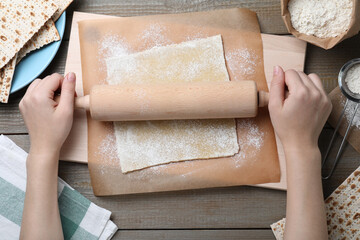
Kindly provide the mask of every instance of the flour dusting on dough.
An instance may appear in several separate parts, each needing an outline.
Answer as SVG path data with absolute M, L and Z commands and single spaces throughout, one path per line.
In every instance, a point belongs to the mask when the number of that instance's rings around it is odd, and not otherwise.
M 255 157 L 258 153 L 263 145 L 264 141 L 264 132 L 260 131 L 258 126 L 255 124 L 253 120 L 238 120 L 237 123 L 237 128 L 239 132 L 246 131 L 247 133 L 245 137 L 240 137 L 239 140 L 240 152 L 231 158 L 234 160 L 236 168 L 237 168 L 241 167 L 244 162 L 245 161 Z
M 234 120 L 230 121 L 216 120 L 208 121 L 198 120 L 184 121 L 181 120 L 177 121 L 154 121 L 126 123 L 115 123 L 115 132 L 118 144 L 118 152 L 122 166 L 122 170 L 130 171 L 143 168 L 149 166 L 158 165 L 163 163 L 174 162 L 181 160 L 187 160 L 207 158 L 212 158 L 225 155 L 230 156 L 238 152 L 238 146 L 236 140 L 236 132 Z
M 175 82 L 185 82 L 212 81 L 212 79 L 219 81 L 224 81 L 224 77 L 229 78 L 225 66 L 225 62 L 223 57 L 223 53 L 221 35 L 211 37 L 185 42 L 178 44 L 167 45 L 166 48 L 157 46 L 145 51 L 129 55 L 122 55 L 106 59 L 107 67 L 107 80 L 109 84 L 127 83 L 142 83 L 147 82 L 168 83 L 170 79 L 179 79 Z M 157 58 L 151 57 L 156 54 Z M 211 71 L 213 75 L 209 74 Z
M 231 156 L 239 151 L 236 128 L 234 119 L 220 119 L 216 120 L 157 121 L 129 122 L 114 122 L 117 146 L 122 172 L 129 172 L 151 166 L 173 162 L 188 160 L 213 158 Z M 107 82 L 111 85 L 122 83 L 154 83 L 183 82 L 230 81 L 226 68 L 221 35 L 207 38 L 160 47 L 156 46 L 148 50 L 130 55 L 123 55 L 106 59 L 107 71 Z M 139 91 L 138 98 L 146 97 Z M 143 111 L 147 111 L 148 106 L 144 105 Z
M 107 171 L 109 170 L 109 165 L 116 167 L 116 168 L 121 167 L 117 152 L 116 139 L 114 134 L 108 134 L 101 142 L 95 154 L 102 157 L 100 159 L 106 160 L 106 164 L 100 164 L 100 171 L 102 175 L 111 174 Z M 179 163 L 170 163 L 166 165 L 158 165 L 150 167 L 146 171 L 139 171 L 135 174 L 131 173 L 127 173 L 129 178 L 135 180 L 142 180 L 151 181 L 150 177 L 157 176 L 161 174 L 165 171 L 168 166 L 173 165 Z M 185 171 L 189 169 L 193 169 L 194 161 L 186 161 L 186 163 L 181 166 Z M 185 173 L 179 176 L 179 178 L 185 178 L 189 175 L 193 174 L 195 172 L 193 171 Z

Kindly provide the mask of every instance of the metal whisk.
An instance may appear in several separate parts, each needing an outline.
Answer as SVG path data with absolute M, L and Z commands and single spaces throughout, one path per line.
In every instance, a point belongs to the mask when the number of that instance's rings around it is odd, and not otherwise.
M 343 109 L 336 125 L 335 130 L 328 147 L 326 153 L 322 162 L 322 167 L 324 167 L 335 138 L 336 134 L 339 129 L 347 107 L 349 107 L 349 100 L 356 103 L 355 109 L 347 128 L 336 156 L 335 162 L 334 162 L 328 175 L 321 178 L 325 179 L 329 179 L 332 175 L 337 164 L 339 160 L 344 147 L 347 136 L 352 125 L 352 123 L 356 115 L 360 102 L 360 94 L 354 93 L 349 89 L 345 81 L 346 76 L 349 69 L 355 65 L 360 63 L 360 58 L 358 58 L 350 61 L 345 64 L 340 70 L 338 78 L 338 82 L 340 89 L 343 94 L 347 99 Z M 360 82 L 360 75 L 359 80 Z

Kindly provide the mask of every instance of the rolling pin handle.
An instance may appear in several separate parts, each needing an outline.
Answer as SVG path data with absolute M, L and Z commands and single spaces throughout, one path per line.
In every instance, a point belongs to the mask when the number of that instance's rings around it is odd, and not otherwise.
M 90 96 L 88 95 L 80 97 L 75 97 L 74 102 L 74 108 L 80 109 L 84 109 L 88 111 L 90 110 Z M 54 97 L 54 101 L 57 103 L 61 102 L 60 101 L 60 95 L 58 95 Z
M 269 93 L 264 91 L 259 91 L 258 94 L 258 103 L 259 107 L 266 107 L 268 105 L 269 99 Z
M 87 95 L 80 97 L 76 97 L 75 100 L 75 104 L 74 102 L 75 108 L 81 108 L 87 110 L 87 111 L 90 110 L 90 96 L 88 95 Z

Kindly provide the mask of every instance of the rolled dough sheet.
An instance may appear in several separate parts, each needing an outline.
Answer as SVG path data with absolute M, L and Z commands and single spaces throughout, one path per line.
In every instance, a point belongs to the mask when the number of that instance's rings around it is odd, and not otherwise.
M 162 164 L 187 160 L 205 159 L 231 156 L 239 152 L 239 146 L 237 142 L 236 124 L 234 119 L 221 119 L 219 120 L 190 120 L 168 121 L 120 122 L 114 122 L 117 150 L 122 172 L 128 172 Z M 124 55 L 106 60 L 108 78 L 107 82 L 111 85 L 122 83 L 154 83 L 179 82 L 230 81 L 226 68 L 222 40 L 220 34 L 212 37 L 160 47 L 155 47 L 146 51 L 129 55 Z

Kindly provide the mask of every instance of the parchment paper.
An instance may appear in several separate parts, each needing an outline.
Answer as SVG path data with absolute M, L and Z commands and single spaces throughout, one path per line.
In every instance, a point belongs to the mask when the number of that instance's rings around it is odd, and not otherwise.
M 344 109 L 344 105 L 346 101 L 346 97 L 342 94 L 340 89 L 341 88 L 337 87 L 329 94 L 329 96 L 333 105 L 333 109 L 331 114 L 328 120 L 331 126 L 335 128 L 342 111 Z M 353 125 L 350 129 L 347 139 L 347 140 L 350 144 L 356 151 L 360 153 L 360 129 Z M 346 116 L 345 115 L 338 130 L 341 136 L 345 136 L 344 135 L 348 126 L 348 120 Z M 334 146 L 335 148 L 339 146 Z
M 311 35 L 307 35 L 299 32 L 295 29 L 293 27 L 291 23 L 290 14 L 288 10 L 288 2 L 291 0 L 281 0 L 281 14 L 288 31 L 296 37 L 300 39 L 308 42 L 325 49 L 330 49 L 342 41 L 355 35 L 359 33 L 360 27 L 360 2 L 357 0 L 353 0 L 354 6 L 351 18 L 350 26 L 348 30 L 342 34 L 336 37 L 324 38 L 319 38 Z
M 249 147 L 234 157 L 192 161 L 174 163 L 125 174 L 121 173 L 120 165 L 115 152 L 103 150 L 114 144 L 113 124 L 95 121 L 88 116 L 88 163 L 95 196 L 150 192 L 202 188 L 276 182 L 280 181 L 280 171 L 274 133 L 267 109 L 260 109 L 258 117 L 250 120 L 238 120 L 237 124 L 242 127 L 248 123 L 256 126 L 263 135 L 264 143 L 260 149 Z M 259 27 L 255 13 L 245 9 L 231 9 L 208 12 L 126 18 L 116 18 L 100 20 L 90 20 L 79 22 L 79 27 L 84 94 L 88 94 L 91 87 L 96 84 L 103 84 L 106 77 L 106 70 L 103 64 L 103 56 L 99 49 L 99 45 L 106 35 L 111 34 L 125 40 L 136 53 L 154 46 L 144 45 L 144 40 L 137 37 L 153 24 L 159 24 L 166 30 L 164 34 L 173 43 L 179 43 L 199 36 L 206 37 L 221 34 L 223 38 L 225 52 L 233 51 L 240 48 L 249 48 L 259 57 L 252 79 L 257 82 L 259 90 L 268 91 L 264 73 L 262 41 Z M 238 127 L 238 139 L 244 141 L 251 133 L 251 128 Z M 231 79 L 245 79 L 241 68 L 234 71 L 229 71 Z

